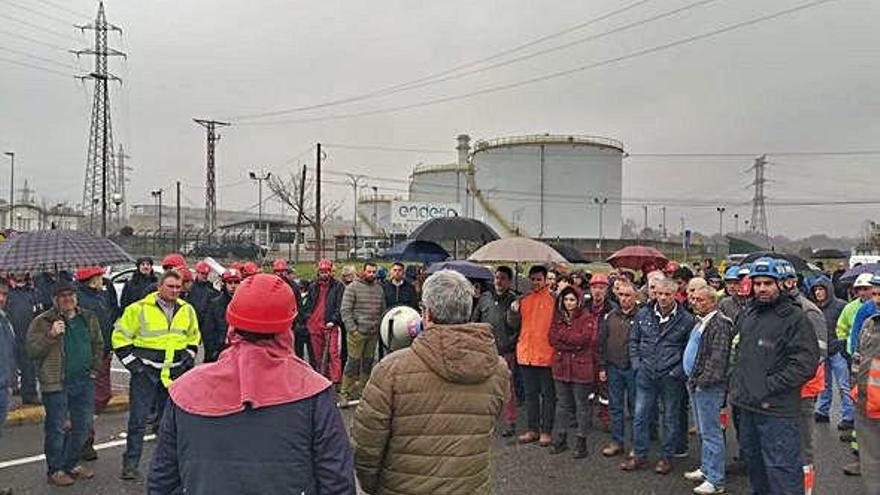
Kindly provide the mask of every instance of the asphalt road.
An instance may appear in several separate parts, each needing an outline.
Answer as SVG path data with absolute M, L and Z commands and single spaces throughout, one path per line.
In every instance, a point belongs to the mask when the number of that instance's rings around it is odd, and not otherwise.
M 597 452 L 608 438 L 607 434 L 597 432 L 589 438 L 590 456 L 582 460 L 572 460 L 568 452 L 552 457 L 547 450 L 536 445 L 520 446 L 509 440 L 498 438 L 494 444 L 495 493 L 502 494 L 669 494 L 689 494 L 694 485 L 680 476 L 699 462 L 698 441 L 692 435 L 690 458 L 676 461 L 674 473 L 665 476 L 655 475 L 651 469 L 628 474 L 617 469 L 620 458 L 606 459 Z M 124 445 L 108 447 L 99 451 L 99 460 L 88 465 L 97 473 L 95 479 L 81 482 L 70 488 L 51 488 L 45 482 L 45 462 L 37 460 L 10 467 L 3 467 L 10 461 L 23 460 L 42 453 L 42 429 L 40 424 L 5 428 L 0 443 L 0 488 L 11 487 L 16 494 L 123 495 L 144 493 L 143 483 L 124 482 L 118 479 Z M 862 493 L 860 479 L 843 476 L 840 467 L 851 460 L 846 444 L 838 441 L 838 433 L 833 425 L 817 425 L 816 435 L 818 475 L 814 494 L 856 494 Z M 126 413 L 118 413 L 100 417 L 96 423 L 98 443 L 114 442 L 125 429 Z M 728 476 L 728 494 L 749 494 L 747 479 L 743 476 Z M 147 442 L 142 463 L 142 471 L 146 472 L 153 445 Z M 346 419 L 350 421 L 351 410 L 345 410 Z M 656 456 L 657 448 L 654 444 L 651 456 Z

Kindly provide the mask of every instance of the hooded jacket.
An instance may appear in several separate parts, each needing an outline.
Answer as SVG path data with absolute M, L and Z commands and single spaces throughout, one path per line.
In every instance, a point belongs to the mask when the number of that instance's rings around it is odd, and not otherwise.
M 473 311 L 473 321 L 480 323 L 487 323 L 491 325 L 494 333 L 496 346 L 499 354 L 507 354 L 515 352 L 519 334 L 519 329 L 515 329 L 508 323 L 507 316 L 511 303 L 519 296 L 512 289 L 498 295 L 493 288 L 482 293 Z
M 832 283 L 828 278 L 823 276 L 819 278 L 812 284 L 810 292 L 812 301 L 817 305 L 822 312 L 826 322 L 827 332 L 827 343 L 828 347 L 827 352 L 829 356 L 839 353 L 845 350 L 846 346 L 845 342 L 837 338 L 836 329 L 837 322 L 843 309 L 846 305 L 846 302 L 836 297 Z M 813 289 L 818 286 L 822 286 L 825 290 L 827 295 L 825 300 L 821 304 L 816 300 Z
M 815 332 L 805 313 L 789 295 L 781 295 L 777 300 L 769 304 L 752 304 L 740 314 L 736 322 L 739 339 L 737 354 L 730 381 L 730 400 L 733 405 L 753 412 L 782 417 L 798 417 L 800 413 L 800 388 L 816 374 L 819 357 L 819 347 Z
M 505 363 L 498 355 L 489 325 L 471 323 L 456 325 L 429 325 L 410 347 L 390 354 L 374 368 L 356 412 L 352 432 L 355 445 L 355 468 L 362 490 L 369 494 L 401 495 L 406 494 L 491 494 L 492 433 L 509 391 L 509 372 Z

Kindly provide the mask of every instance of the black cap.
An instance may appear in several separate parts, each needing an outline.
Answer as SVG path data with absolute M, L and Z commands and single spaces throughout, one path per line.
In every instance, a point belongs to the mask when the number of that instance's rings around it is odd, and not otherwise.
M 75 289 L 71 282 L 64 279 L 62 279 L 54 284 L 53 287 L 52 293 L 54 297 L 64 292 L 75 292 Z

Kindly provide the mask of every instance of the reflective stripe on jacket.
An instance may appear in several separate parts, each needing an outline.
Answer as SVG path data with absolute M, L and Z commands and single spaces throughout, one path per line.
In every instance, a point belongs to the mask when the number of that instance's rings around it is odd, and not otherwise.
M 160 378 L 166 387 L 185 370 L 186 365 L 192 364 L 200 342 L 200 335 L 197 316 L 193 306 L 181 299 L 177 300 L 174 315 L 170 323 L 162 308 L 157 303 L 158 292 L 154 292 L 126 308 L 122 316 L 117 322 L 112 335 L 112 345 L 121 362 L 128 368 L 136 359 L 147 367 L 159 370 Z

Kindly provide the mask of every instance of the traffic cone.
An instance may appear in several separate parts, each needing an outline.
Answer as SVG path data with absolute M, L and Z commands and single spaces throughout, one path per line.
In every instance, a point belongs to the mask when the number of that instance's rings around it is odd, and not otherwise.
M 804 478 L 805 495 L 812 495 L 815 478 L 815 468 L 813 464 L 803 466 Z

